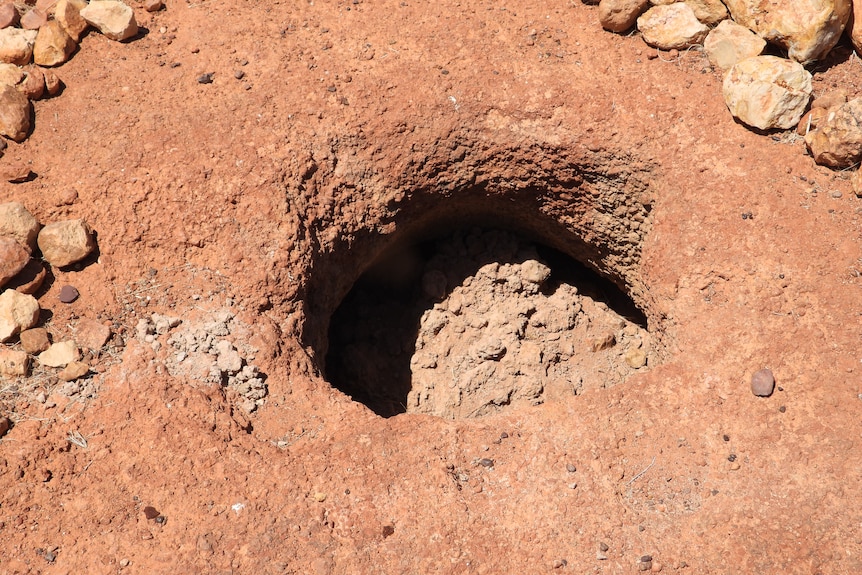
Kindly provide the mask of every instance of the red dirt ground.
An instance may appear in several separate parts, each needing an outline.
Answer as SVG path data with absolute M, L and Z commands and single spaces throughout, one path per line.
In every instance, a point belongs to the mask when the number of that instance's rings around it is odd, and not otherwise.
M 654 570 L 685 573 L 857 573 L 862 571 L 862 394 L 860 205 L 849 186 L 849 174 L 817 167 L 791 133 L 755 134 L 733 121 L 720 98 L 721 77 L 698 51 L 659 57 L 637 37 L 603 33 L 593 7 L 570 2 L 265 1 L 169 1 L 164 12 L 135 11 L 147 33 L 127 44 L 89 33 L 74 58 L 57 71 L 67 87 L 61 96 L 36 103 L 35 131 L 23 145 L 11 144 L 0 162 L 26 161 L 37 178 L 1 188 L 4 201 L 21 201 L 42 223 L 83 216 L 98 233 L 99 258 L 78 270 L 59 271 L 40 299 L 55 341 L 71 333 L 79 317 L 113 321 L 118 337 L 96 364 L 95 396 L 58 394 L 51 375 L 37 374 L 4 400 L 15 425 L 0 441 L 0 573 L 637 573 L 641 556 L 652 555 Z M 413 413 L 383 419 L 331 386 L 321 374 L 327 319 L 372 258 L 394 240 L 464 210 L 480 213 L 486 200 L 502 224 L 539 234 L 543 216 L 600 249 L 581 255 L 623 286 L 644 311 L 663 352 L 662 362 L 616 386 L 479 418 L 452 421 Z M 168 376 L 164 353 L 135 338 L 137 320 L 156 312 L 192 321 L 226 309 L 235 312 L 270 390 L 265 404 L 249 415 L 232 389 Z M 602 243 L 618 233 L 591 220 L 615 188 L 625 201 L 650 206 L 649 221 L 628 253 Z M 816 70 L 817 94 L 839 87 L 860 95 L 859 59 L 846 55 Z M 755 398 L 748 388 L 752 372 L 771 367 L 780 387 L 770 398 Z M 82 297 L 69 306 L 56 297 L 64 284 L 75 284 Z M 211 85 L 195 81 L 203 73 L 214 73 Z M 68 441 L 77 431 L 87 447 Z

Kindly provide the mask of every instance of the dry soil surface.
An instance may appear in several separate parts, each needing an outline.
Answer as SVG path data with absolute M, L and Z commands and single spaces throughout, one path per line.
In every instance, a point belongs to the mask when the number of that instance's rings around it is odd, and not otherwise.
M 1 401 L 14 426 L 0 441 L 0 573 L 638 573 L 649 554 L 653 571 L 689 573 L 857 573 L 862 571 L 862 394 L 860 206 L 845 174 L 816 166 L 793 133 L 756 134 L 733 121 L 720 96 L 721 77 L 698 51 L 657 55 L 635 35 L 608 35 L 598 25 L 596 9 L 576 1 L 546 2 L 173 0 L 153 15 L 134 4 L 144 32 L 126 44 L 90 32 L 73 59 L 57 71 L 66 85 L 63 95 L 36 103 L 36 126 L 25 144 L 11 144 L 0 162 L 27 161 L 36 178 L 2 187 L 2 199 L 23 202 L 42 223 L 83 216 L 98 233 L 99 253 L 83 265 L 54 272 L 39 297 L 53 339 L 70 336 L 83 318 L 111 322 L 115 335 L 105 350 L 88 356 L 96 374 L 69 386 L 41 367 L 23 381 L 4 380 Z M 422 387 L 387 391 L 411 402 L 375 404 L 356 362 L 393 366 L 393 378 L 412 365 Z M 434 246 L 499 229 L 530 245 L 503 262 Z M 842 47 L 831 62 L 815 67 L 818 94 L 839 86 L 862 95 L 858 59 Z M 351 361 L 340 337 L 374 325 L 367 315 L 400 317 L 414 314 Z M 403 278 L 391 295 L 348 313 L 339 305 L 382 276 Z M 521 382 L 512 391 L 459 410 L 460 401 L 498 371 Z M 768 399 L 751 394 L 750 375 L 766 366 L 774 372 L 778 388 Z M 448 411 L 421 410 L 429 390 L 443 390 Z M 646 365 L 612 359 L 631 348 L 645 349 Z M 81 292 L 77 302 L 60 304 L 58 290 L 69 283 Z M 610 305 L 601 281 L 615 284 L 626 302 Z M 483 328 L 505 326 L 496 341 L 482 340 Z M 541 265 L 550 267 L 553 287 L 540 288 Z M 596 276 L 583 280 L 568 257 L 581 262 Z M 442 327 L 420 322 L 426 314 L 448 317 Z M 329 329 L 332 317 L 360 317 Z

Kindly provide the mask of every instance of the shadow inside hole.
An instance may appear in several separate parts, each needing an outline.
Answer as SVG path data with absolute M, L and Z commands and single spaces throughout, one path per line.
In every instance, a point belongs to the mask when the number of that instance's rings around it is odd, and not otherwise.
M 452 235 L 408 245 L 395 246 L 379 257 L 357 281 L 331 317 L 328 333 L 328 349 L 325 359 L 326 376 L 331 384 L 382 417 L 390 417 L 407 411 L 408 396 L 412 387 L 411 360 L 415 352 L 423 314 L 448 298 L 452 291 L 488 264 L 520 264 L 534 258 L 551 268 L 551 276 L 542 284 L 542 294 L 551 295 L 564 283 L 576 287 L 579 293 L 603 303 L 617 314 L 646 329 L 646 316 L 619 287 L 578 261 L 555 249 L 532 241 L 508 231 L 472 229 L 459 231 Z M 434 270 L 445 271 L 448 280 L 442 290 L 428 283 L 428 273 Z M 439 270 L 439 257 L 444 250 L 448 265 L 445 270 Z M 460 245 L 463 253 L 452 253 L 452 245 Z M 477 238 L 483 238 L 484 245 L 474 245 Z M 514 244 L 506 238 L 516 238 Z

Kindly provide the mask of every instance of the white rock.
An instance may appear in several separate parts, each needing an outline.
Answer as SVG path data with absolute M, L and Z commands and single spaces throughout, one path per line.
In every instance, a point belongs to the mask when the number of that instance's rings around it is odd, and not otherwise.
M 599 20 L 604 29 L 615 32 L 624 32 L 634 26 L 637 18 L 646 10 L 649 5 L 649 0 L 601 0 L 599 4 Z
M 767 42 L 755 34 L 749 29 L 730 20 L 724 20 L 708 34 L 704 42 L 704 49 L 712 65 L 723 70 L 727 70 L 740 61 L 761 54 Z
M 28 376 L 30 361 L 28 354 L 24 351 L 8 349 L 0 349 L 0 374 L 8 376 Z
M 733 66 L 726 74 L 723 85 L 723 94 L 727 105 L 732 114 L 745 124 L 763 130 L 778 128 L 787 129 L 796 126 L 804 113 L 812 94 L 812 76 L 801 64 L 773 56 L 756 56 L 742 61 Z
M 108 38 L 119 41 L 125 40 L 137 35 L 138 29 L 132 8 L 119 0 L 100 0 L 89 3 L 85 8 L 80 10 L 81 17 L 89 24 L 97 29 Z
M 805 64 L 823 57 L 833 48 L 840 38 L 851 14 L 851 0 L 768 0 L 724 0 L 735 22 L 748 27 L 768 41 L 787 49 L 789 58 Z
M 23 66 L 29 63 L 31 58 L 36 37 L 38 32 L 35 30 L 27 30 L 11 27 L 0 29 L 0 62 L 5 62 Z
M 644 41 L 649 45 L 663 50 L 678 49 L 684 49 L 701 43 L 708 33 L 709 29 L 697 19 L 690 6 L 684 3 L 680 2 L 675 4 L 654 6 L 637 19 L 637 25 L 643 36 Z
M 91 230 L 85 221 L 80 219 L 52 223 L 45 226 L 38 234 L 37 242 L 45 260 L 54 266 L 61 267 L 69 265 L 83 259 L 92 252 L 95 247 L 95 241 Z
M 31 252 L 36 248 L 36 239 L 40 228 L 39 224 L 33 215 L 28 211 L 24 205 L 18 202 L 8 202 L 0 204 L 0 236 L 11 237 L 16 240 L 21 244 L 29 248 Z
M 857 98 L 839 106 L 829 109 L 825 117 L 818 121 L 816 129 L 809 131 L 805 137 L 806 144 L 816 163 L 837 168 L 846 168 L 857 164 L 862 158 L 862 98 Z
M 78 349 L 73 341 L 62 341 L 51 345 L 47 350 L 38 355 L 38 360 L 41 365 L 49 367 L 64 367 L 69 363 L 80 360 L 80 354 Z
M 21 331 L 35 326 L 39 319 L 40 309 L 38 302 L 33 296 L 20 293 L 11 289 L 6 289 L 0 296 L 0 342 L 6 342 Z

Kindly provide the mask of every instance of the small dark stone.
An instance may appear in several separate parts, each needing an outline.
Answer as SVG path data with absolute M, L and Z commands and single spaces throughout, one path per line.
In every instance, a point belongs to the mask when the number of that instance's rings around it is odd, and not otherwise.
M 66 285 L 61 288 L 59 296 L 59 300 L 63 303 L 69 304 L 77 300 L 79 296 L 79 292 L 74 286 Z
M 387 525 L 383 527 L 382 532 L 383 537 L 386 538 L 394 534 L 395 530 L 394 526 L 390 525 Z
M 449 73 L 449 71 L 445 69 L 443 69 L 442 71 L 441 69 L 441 74 L 444 75 L 448 75 Z
M 651 562 L 653 558 L 652 557 L 651 555 L 645 555 L 640 558 L 640 560 L 641 562 L 646 563 Z
M 480 465 L 484 467 L 489 468 L 494 466 L 494 462 L 492 459 L 484 458 L 479 461 Z
M 44 559 L 50 563 L 54 562 L 56 558 L 56 554 L 53 552 L 48 552 L 44 554 Z
M 786 411 L 786 406 L 780 406 L 779 408 L 779 412 L 781 413 L 785 413 Z
M 573 473 L 576 472 L 576 468 L 574 464 L 568 463 L 566 466 L 566 468 L 569 473 Z
M 236 72 L 235 70 L 234 77 L 238 80 L 240 80 L 244 78 L 245 76 L 245 72 L 241 70 L 237 70 Z
M 600 541 L 599 546 L 600 551 L 605 552 L 606 552 L 609 550 L 609 546 L 605 543 Z
M 160 515 L 155 518 L 155 522 L 158 524 L 163 525 L 166 523 L 167 519 L 164 515 Z
M 509 437 L 509 435 L 507 432 L 503 431 L 502 433 L 501 431 L 500 437 L 501 439 L 505 439 Z
M 730 439 L 729 435 L 725 435 L 727 434 L 723 435 L 723 440 L 726 442 L 728 442 Z
M 197 82 L 201 84 L 209 84 L 213 83 L 214 73 L 206 73 L 201 75 L 197 78 Z
M 727 459 L 728 459 L 728 461 L 732 462 L 736 461 L 737 457 L 736 454 L 730 454 Z
M 143 507 L 143 512 L 145 516 L 148 520 L 153 520 L 160 516 L 160 514 L 154 507 L 150 506 Z
M 337 88 L 335 87 L 337 86 L 331 85 L 327 87 L 327 91 L 331 93 L 332 93 L 336 92 Z
M 643 525 L 639 525 L 638 527 L 638 531 L 641 532 L 645 531 L 645 527 Z

